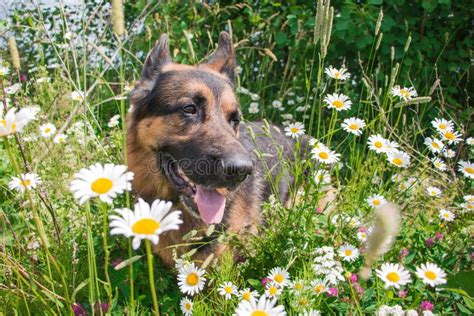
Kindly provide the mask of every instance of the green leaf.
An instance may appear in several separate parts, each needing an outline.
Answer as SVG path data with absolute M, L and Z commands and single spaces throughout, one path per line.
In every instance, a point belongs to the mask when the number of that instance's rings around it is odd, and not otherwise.
M 377 5 L 381 5 L 383 2 L 383 0 L 368 0 L 368 4 Z
M 458 273 L 449 277 L 447 283 L 442 287 L 448 290 L 454 292 L 458 289 L 458 293 L 462 295 L 466 295 L 470 297 L 474 297 L 474 271 L 462 271 Z M 463 292 L 466 293 L 467 294 L 463 294 Z
M 254 288 L 258 288 L 260 285 L 260 281 L 259 281 L 255 279 L 249 279 L 247 280 L 250 285 Z
M 279 46 L 283 46 L 287 43 L 288 39 L 288 37 L 286 33 L 278 32 L 275 38 L 276 42 Z

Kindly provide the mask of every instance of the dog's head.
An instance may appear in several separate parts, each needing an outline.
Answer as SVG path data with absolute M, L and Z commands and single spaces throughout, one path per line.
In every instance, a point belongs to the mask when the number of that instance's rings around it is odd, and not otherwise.
M 226 196 L 235 189 L 253 171 L 253 164 L 249 153 L 239 140 L 239 125 L 241 118 L 240 108 L 233 90 L 236 63 L 231 37 L 223 31 L 219 37 L 218 48 L 205 63 L 194 66 L 173 63 L 170 56 L 167 35 L 163 35 L 147 56 L 140 80 L 131 95 L 132 108 L 131 119 L 136 131 L 136 140 L 142 146 L 156 153 L 158 168 L 166 177 L 183 202 L 191 209 L 197 209 L 202 220 L 207 223 L 218 223 L 222 220 L 226 203 Z

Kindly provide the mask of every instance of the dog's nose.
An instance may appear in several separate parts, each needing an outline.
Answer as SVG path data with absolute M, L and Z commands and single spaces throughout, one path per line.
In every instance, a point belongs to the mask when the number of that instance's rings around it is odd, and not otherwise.
M 230 180 L 239 183 L 243 181 L 248 175 L 252 173 L 253 169 L 253 164 L 251 160 L 243 157 L 235 157 L 237 158 L 232 158 L 224 160 L 223 163 L 224 170 L 224 174 L 227 180 Z

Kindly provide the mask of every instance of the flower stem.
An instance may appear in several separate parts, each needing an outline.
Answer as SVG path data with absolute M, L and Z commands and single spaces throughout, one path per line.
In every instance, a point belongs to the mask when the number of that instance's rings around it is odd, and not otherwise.
M 107 285 L 106 286 L 106 290 L 108 298 L 108 301 L 109 309 L 112 305 L 112 285 L 110 280 L 109 271 L 109 261 L 110 253 L 108 247 L 108 242 L 107 235 L 108 231 L 107 210 L 107 204 L 102 202 L 101 204 L 103 212 L 103 246 L 105 255 L 104 262 L 104 272 Z
M 159 309 L 158 302 L 156 294 L 154 281 L 153 262 L 153 256 L 151 248 L 151 244 L 150 240 L 145 240 L 146 244 L 147 261 L 148 265 L 149 278 L 151 295 L 152 295 L 153 303 L 155 314 L 155 315 L 159 316 Z

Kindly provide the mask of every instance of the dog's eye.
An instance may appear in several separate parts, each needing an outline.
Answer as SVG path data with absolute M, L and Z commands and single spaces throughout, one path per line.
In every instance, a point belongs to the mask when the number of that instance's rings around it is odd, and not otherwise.
M 183 112 L 187 114 L 195 114 L 197 111 L 196 105 L 192 104 L 187 104 L 189 105 L 185 105 L 182 109 Z
M 231 118 L 230 121 L 230 125 L 235 128 L 240 122 L 240 118 L 236 116 L 236 117 Z

